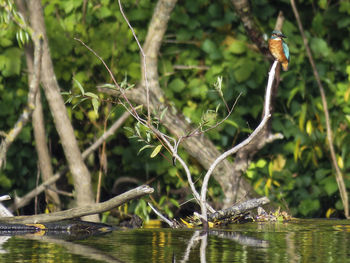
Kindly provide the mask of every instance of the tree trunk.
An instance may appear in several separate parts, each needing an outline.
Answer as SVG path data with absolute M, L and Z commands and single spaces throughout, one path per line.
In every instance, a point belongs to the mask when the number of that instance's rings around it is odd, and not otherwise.
M 44 41 L 43 44 L 42 71 L 42 76 L 41 78 L 44 88 L 45 95 L 49 105 L 62 146 L 73 178 L 76 195 L 77 207 L 94 203 L 94 201 L 91 184 L 91 176 L 84 162 L 75 137 L 74 135 L 74 131 L 69 118 L 60 91 L 58 83 L 56 79 L 50 54 L 47 36 L 46 33 L 42 7 L 40 0 L 32 0 L 27 2 L 30 15 L 30 23 L 36 36 L 42 36 Z M 89 218 L 85 218 L 85 220 L 98 220 L 98 216 L 90 216 Z
M 39 165 L 41 173 L 42 181 L 44 182 L 50 179 L 53 175 L 53 169 L 51 163 L 51 159 L 48 147 L 46 141 L 46 136 L 44 124 L 44 119 L 42 106 L 41 99 L 41 93 L 39 89 L 36 98 L 36 107 L 33 113 L 32 117 L 32 121 L 34 132 L 35 143 L 36 149 L 38 156 Z M 60 199 L 58 194 L 54 191 L 47 189 L 45 192 L 46 202 L 51 212 L 60 211 Z M 55 190 L 56 188 L 56 184 L 53 184 L 49 187 Z

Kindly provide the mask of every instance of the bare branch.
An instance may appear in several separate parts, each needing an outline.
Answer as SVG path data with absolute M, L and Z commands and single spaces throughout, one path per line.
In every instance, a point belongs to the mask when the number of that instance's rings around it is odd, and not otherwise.
M 82 153 L 83 158 L 85 159 L 88 155 L 94 151 L 105 141 L 112 135 L 115 134 L 116 130 L 118 130 L 123 123 L 129 118 L 130 114 L 129 112 L 124 112 L 117 121 L 113 123 L 111 127 L 105 132 L 104 132 L 100 138 L 99 138 L 90 146 Z
M 249 144 L 260 132 L 263 129 L 270 117 L 270 98 L 265 98 L 268 103 L 265 103 L 264 108 L 264 116 L 258 127 L 254 131 L 249 137 L 242 142 L 231 149 L 225 152 L 216 159 L 211 165 L 204 177 L 201 190 L 201 197 L 200 202 L 202 213 L 202 215 L 205 219 L 207 225 L 207 210 L 206 205 L 207 201 L 206 200 L 207 188 L 209 180 L 214 170 L 218 164 L 229 156 L 235 153 L 240 149 Z M 269 77 L 266 92 L 266 96 L 271 95 L 272 84 L 275 76 L 275 72 L 278 61 L 275 60 L 273 64 L 269 73 Z M 203 227 L 206 228 L 206 226 Z
M 13 223 L 20 223 L 24 224 L 33 223 L 44 223 L 57 221 L 62 220 L 75 218 L 101 213 L 112 209 L 119 206 L 124 203 L 130 200 L 134 199 L 153 193 L 154 189 L 146 185 L 143 185 L 128 191 L 122 194 L 108 200 L 104 202 L 96 204 L 91 204 L 86 206 L 78 207 L 63 211 L 56 212 L 48 214 L 42 214 L 30 216 L 24 216 L 6 217 L 0 218 L 0 222 Z
M 174 227 L 174 223 L 161 214 L 161 213 L 152 206 L 151 203 L 148 202 L 148 204 L 151 208 L 155 214 L 156 214 L 166 223 L 171 227 L 173 228 Z

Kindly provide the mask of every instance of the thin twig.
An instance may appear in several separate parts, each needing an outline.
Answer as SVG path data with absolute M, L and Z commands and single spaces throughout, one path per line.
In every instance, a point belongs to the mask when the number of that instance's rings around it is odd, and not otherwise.
M 74 40 L 78 41 L 97 57 L 103 64 L 106 69 L 109 73 L 110 77 L 111 77 L 114 84 L 117 87 L 125 101 L 127 102 L 130 107 L 132 112 L 130 112 L 132 115 L 142 123 L 145 123 L 145 119 L 144 121 L 138 114 L 135 109 L 130 102 L 126 96 L 125 93 L 124 88 L 123 90 L 115 79 L 113 74 L 110 69 L 102 58 L 91 48 L 81 40 L 77 38 L 74 38 Z M 124 108 L 128 109 L 127 107 Z
M 174 223 L 161 214 L 161 213 L 152 206 L 151 203 L 148 202 L 149 207 L 150 206 L 154 213 L 158 215 L 161 219 L 162 220 L 166 223 L 172 228 L 174 227 Z
M 173 68 L 176 70 L 194 70 L 192 69 L 199 70 L 208 70 L 211 68 L 207 66 L 188 65 L 173 65 Z
M 133 28 L 130 23 L 125 14 L 120 0 L 118 0 L 120 11 L 124 19 L 128 25 L 132 33 L 142 55 L 142 58 L 144 70 L 144 76 L 146 91 L 147 109 L 148 122 L 150 123 L 151 121 L 150 109 L 149 100 L 149 86 L 147 74 L 147 69 L 146 56 Z
M 345 217 L 350 219 L 349 213 L 349 209 L 348 196 L 342 173 L 338 165 L 335 152 L 333 143 L 333 139 L 331 127 L 331 121 L 329 115 L 327 102 L 325 92 L 313 58 L 311 51 L 309 47 L 307 38 L 306 38 L 299 14 L 294 0 L 291 1 L 292 8 L 298 24 L 299 29 L 303 39 L 304 45 L 306 49 L 307 55 L 313 71 L 316 81 L 318 85 L 322 101 L 323 109 L 325 117 L 326 125 L 327 140 L 329 145 L 332 162 L 334 167 L 336 171 L 336 179 L 344 208 Z

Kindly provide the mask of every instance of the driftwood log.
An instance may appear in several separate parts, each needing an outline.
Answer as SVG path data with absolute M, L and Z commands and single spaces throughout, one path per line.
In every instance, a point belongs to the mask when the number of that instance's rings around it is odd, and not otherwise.
M 222 220 L 227 218 L 231 218 L 244 213 L 255 208 L 262 206 L 269 203 L 270 202 L 268 198 L 266 197 L 256 199 L 254 198 L 233 206 L 226 209 L 220 210 L 214 213 L 208 215 L 208 220 L 212 222 L 218 220 Z
M 56 212 L 48 214 L 41 214 L 29 216 L 22 216 L 4 217 L 0 218 L 0 223 L 15 224 L 33 224 L 46 223 L 64 220 L 82 217 L 83 216 L 96 214 L 104 212 L 112 209 L 119 206 L 128 201 L 134 199 L 141 197 L 145 195 L 153 193 L 154 189 L 146 185 L 143 185 L 128 191 L 109 200 L 101 203 L 93 204 L 81 207 L 73 208 L 68 210 Z

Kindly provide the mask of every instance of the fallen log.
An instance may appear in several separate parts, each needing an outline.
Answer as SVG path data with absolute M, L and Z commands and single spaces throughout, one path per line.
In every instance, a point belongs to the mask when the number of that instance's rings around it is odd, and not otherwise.
M 266 196 L 261 198 L 254 198 L 230 207 L 226 209 L 220 210 L 213 213 L 208 214 L 208 221 L 210 227 L 216 226 L 225 225 L 229 223 L 241 223 L 249 221 L 255 221 L 255 218 L 251 217 L 248 212 L 253 209 L 258 208 L 264 205 L 269 203 L 270 201 Z M 190 216 L 185 219 L 180 218 L 180 220 L 172 220 L 168 219 L 164 216 L 158 211 L 149 203 L 148 204 L 152 210 L 160 217 L 162 221 L 166 223 L 172 228 L 182 228 L 186 227 L 190 228 L 197 227 L 202 224 L 200 216 L 195 211 L 193 216 Z
M 267 197 L 264 197 L 256 199 L 256 198 L 248 200 L 237 205 L 235 205 L 226 209 L 220 210 L 214 213 L 208 215 L 208 220 L 212 222 L 214 221 L 221 220 L 234 217 L 240 214 L 243 214 L 248 211 L 259 207 L 269 203 L 270 202 L 268 198 Z
M 103 202 L 82 207 L 78 207 L 62 211 L 46 214 L 41 214 L 29 216 L 18 216 L 8 217 L 10 216 L 0 218 L 0 223 L 17 224 L 40 224 L 82 217 L 83 216 L 101 213 L 112 209 L 119 206 L 128 201 L 134 199 L 141 197 L 145 195 L 153 193 L 154 189 L 146 185 L 142 185 L 117 196 L 108 200 L 108 201 Z

